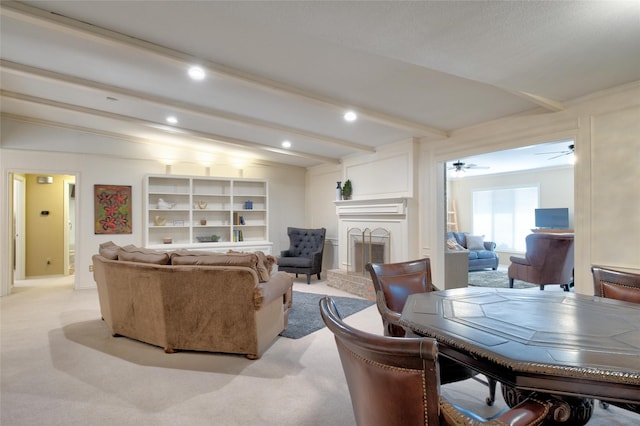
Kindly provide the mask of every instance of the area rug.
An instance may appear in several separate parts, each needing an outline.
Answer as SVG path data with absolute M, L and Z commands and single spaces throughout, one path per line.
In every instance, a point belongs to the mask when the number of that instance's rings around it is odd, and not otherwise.
M 326 295 L 301 292 L 293 291 L 293 304 L 289 311 L 288 322 L 287 329 L 280 334 L 280 336 L 294 339 L 298 339 L 323 328 L 325 325 L 320 315 L 319 302 Z M 335 302 L 341 318 L 345 318 L 374 304 L 375 302 L 367 300 L 348 297 L 343 297 L 331 296 Z
M 509 288 L 509 280 L 507 271 L 499 271 L 487 270 L 485 271 L 472 271 L 468 273 L 468 282 L 470 286 L 502 288 Z M 534 284 L 528 283 L 518 280 L 514 280 L 514 288 L 518 288 L 522 289 L 525 288 L 538 287 Z

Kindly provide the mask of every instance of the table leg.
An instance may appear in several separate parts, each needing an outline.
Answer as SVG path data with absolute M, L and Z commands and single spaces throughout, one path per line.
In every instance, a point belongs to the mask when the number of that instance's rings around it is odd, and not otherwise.
M 559 395 L 548 395 L 561 403 L 553 408 L 553 420 L 547 424 L 551 425 L 574 426 L 583 426 L 589 421 L 593 412 L 594 403 L 593 399 L 589 398 L 572 397 Z M 533 392 L 521 390 L 501 384 L 501 388 L 504 400 L 509 407 L 513 407 L 526 399 Z M 539 397 L 544 395 L 538 393 Z

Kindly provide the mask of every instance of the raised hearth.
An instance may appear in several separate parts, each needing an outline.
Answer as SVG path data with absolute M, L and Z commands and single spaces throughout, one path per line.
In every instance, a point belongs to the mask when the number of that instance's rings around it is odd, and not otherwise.
M 375 293 L 371 279 L 368 275 L 364 275 L 361 273 L 348 273 L 347 271 L 338 269 L 327 270 L 327 285 L 331 287 L 339 289 L 369 300 L 375 301 Z

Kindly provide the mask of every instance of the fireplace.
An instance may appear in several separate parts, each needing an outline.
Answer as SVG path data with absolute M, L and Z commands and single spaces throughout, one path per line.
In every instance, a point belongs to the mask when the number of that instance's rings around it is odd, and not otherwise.
M 348 239 L 348 250 L 347 259 L 348 271 L 354 273 L 367 274 L 365 267 L 367 263 L 389 263 L 390 259 L 390 240 L 391 236 L 389 230 L 382 228 L 378 228 L 371 230 L 367 228 L 363 230 L 359 228 L 352 228 L 347 231 Z
M 371 279 L 365 267 L 368 262 L 377 263 L 392 263 L 406 260 L 415 256 L 414 249 L 416 232 L 409 232 L 410 225 L 417 226 L 409 208 L 413 201 L 406 198 L 389 198 L 385 199 L 353 200 L 335 201 L 339 225 L 338 253 L 339 257 L 339 269 L 327 270 L 327 285 L 373 300 L 375 296 Z

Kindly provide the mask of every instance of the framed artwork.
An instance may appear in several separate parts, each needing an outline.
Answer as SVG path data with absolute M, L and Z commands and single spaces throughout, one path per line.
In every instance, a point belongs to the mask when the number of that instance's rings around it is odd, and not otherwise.
M 105 185 L 94 185 L 95 234 L 131 234 L 132 230 L 130 213 L 131 209 L 131 186 Z

